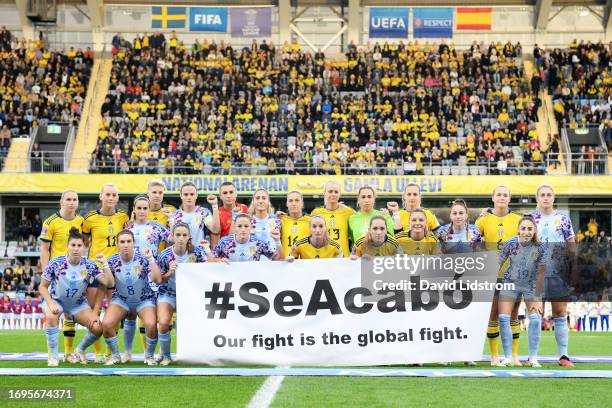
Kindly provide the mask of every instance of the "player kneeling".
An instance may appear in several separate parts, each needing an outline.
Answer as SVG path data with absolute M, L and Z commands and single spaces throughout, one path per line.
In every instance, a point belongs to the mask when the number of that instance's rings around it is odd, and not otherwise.
M 149 275 L 154 283 L 158 284 L 162 282 L 160 270 L 150 249 L 144 249 L 140 251 L 135 250 L 134 235 L 130 230 L 122 230 L 117 236 L 119 252 L 111 257 L 107 262 L 114 277 L 115 285 L 109 307 L 106 311 L 103 322 L 103 333 L 108 346 L 111 352 L 111 356 L 104 365 L 113 365 L 122 362 L 118 347 L 118 342 L 116 329 L 119 322 L 125 318 L 129 313 L 137 313 L 144 324 L 146 336 L 145 365 L 158 365 L 154 358 L 154 353 L 157 343 L 157 326 L 156 309 L 154 293 L 149 284 Z
M 45 329 L 49 351 L 48 366 L 53 367 L 59 365 L 58 341 L 59 325 L 59 316 L 63 313 L 81 325 L 87 327 L 89 331 L 74 353 L 67 357 L 69 362 L 80 362 L 85 365 L 87 361 L 85 352 L 86 348 L 92 345 L 102 334 L 102 325 L 99 319 L 99 314 L 91 309 L 87 301 L 87 283 L 96 279 L 103 285 L 108 287 L 114 285 L 114 280 L 106 259 L 101 253 L 96 256 L 96 260 L 103 264 L 102 271 L 95 262 L 89 261 L 83 256 L 85 248 L 83 235 L 74 226 L 69 233 L 67 255 L 54 258 L 49 264 L 43 273 L 40 288 L 40 292 L 45 302 L 43 308 L 46 318 L 47 329 Z
M 542 291 L 544 283 L 545 263 L 544 264 L 545 245 L 542 245 L 537 236 L 537 225 L 532 216 L 524 216 L 519 223 L 519 235 L 507 241 L 502 248 L 500 255 L 500 263 L 504 273 L 503 284 L 513 284 L 514 289 L 504 289 L 500 290 L 499 311 L 499 322 L 502 342 L 506 358 L 498 366 L 514 365 L 512 358 L 512 342 L 513 336 L 510 324 L 510 315 L 518 298 L 522 293 L 527 306 L 529 318 L 528 338 L 529 342 L 529 358 L 528 365 L 534 367 L 541 367 L 537 359 L 541 334 L 542 316 Z

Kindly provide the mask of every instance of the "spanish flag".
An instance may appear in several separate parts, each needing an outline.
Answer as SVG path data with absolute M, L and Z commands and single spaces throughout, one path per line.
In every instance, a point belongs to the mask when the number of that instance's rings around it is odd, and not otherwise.
M 491 30 L 492 24 L 492 7 L 457 7 L 457 21 L 456 30 Z
M 182 29 L 186 27 L 187 14 L 186 13 L 186 7 L 153 6 L 151 10 L 152 22 L 152 29 Z

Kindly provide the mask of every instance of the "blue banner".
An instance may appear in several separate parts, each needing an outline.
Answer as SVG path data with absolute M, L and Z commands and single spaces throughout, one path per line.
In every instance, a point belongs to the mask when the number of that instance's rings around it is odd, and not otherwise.
M 413 28 L 413 34 L 414 38 L 452 38 L 453 32 L 453 8 L 413 8 L 414 15 Z
M 190 7 L 189 15 L 190 27 L 190 31 L 221 32 L 227 32 L 228 18 L 228 9 L 224 7 Z
M 372 7 L 370 8 L 369 29 L 369 38 L 408 38 L 408 18 L 409 8 L 384 8 Z

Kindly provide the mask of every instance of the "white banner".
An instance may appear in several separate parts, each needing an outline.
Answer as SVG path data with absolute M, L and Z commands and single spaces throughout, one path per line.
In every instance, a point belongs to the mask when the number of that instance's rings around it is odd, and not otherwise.
M 179 361 L 214 365 L 241 364 L 331 366 L 380 365 L 481 360 L 491 302 L 466 302 L 460 308 L 448 306 L 441 291 L 437 307 L 433 302 L 424 306 L 408 297 L 407 302 L 403 291 L 392 292 L 377 301 L 364 303 L 362 296 L 369 290 L 361 287 L 360 261 L 344 259 L 318 259 L 292 262 L 276 261 L 223 264 L 180 264 L 177 273 L 177 352 Z

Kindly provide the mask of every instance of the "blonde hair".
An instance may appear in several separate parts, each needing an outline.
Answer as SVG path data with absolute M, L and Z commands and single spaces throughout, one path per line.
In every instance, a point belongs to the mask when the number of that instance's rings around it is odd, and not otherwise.
M 63 191 L 61 195 L 60 201 L 64 199 L 66 194 L 71 193 L 75 193 L 77 196 L 78 198 L 78 192 L 76 190 L 72 189 L 68 189 L 68 190 Z
M 110 187 L 110 188 L 114 188 L 118 193 L 119 191 L 117 187 L 114 183 L 110 182 L 109 183 L 105 183 L 102 187 L 100 193 L 103 193 L 105 188 Z
M 147 186 L 147 190 L 150 190 L 152 187 L 159 186 L 165 189 L 165 186 L 163 182 L 159 179 L 154 179 L 150 181 Z
M 327 191 L 328 187 L 332 186 L 336 186 L 338 189 L 339 195 L 341 192 L 341 184 L 334 180 L 330 180 L 324 184 L 324 195 L 323 199 L 324 205 L 326 208 L 328 206 L 327 197 L 326 199 L 325 194 Z
M 325 236 L 324 234 L 325 245 L 329 244 L 330 240 L 331 242 L 331 237 L 327 225 L 326 221 L 324 217 L 320 215 L 314 215 L 310 217 L 310 227 L 312 232 L 312 226 L 313 221 L 317 219 L 322 221 L 324 225 L 325 229 Z M 311 235 L 312 235 L 312 233 L 311 231 Z
M 416 208 L 415 210 L 411 211 L 409 221 L 409 229 L 411 232 L 412 228 L 412 224 L 411 220 L 413 215 L 416 213 L 422 213 L 425 218 L 424 229 L 424 236 L 426 237 L 431 234 L 430 233 L 427 220 L 427 215 L 423 209 L 421 208 Z
M 263 191 L 266 194 L 268 202 L 268 215 L 274 214 L 274 209 L 272 205 L 270 200 L 270 196 L 267 190 L 263 189 L 257 189 L 253 194 L 253 198 L 252 198 L 248 208 L 248 211 L 250 215 L 254 215 L 255 213 L 255 209 L 254 198 L 257 194 L 258 193 Z

